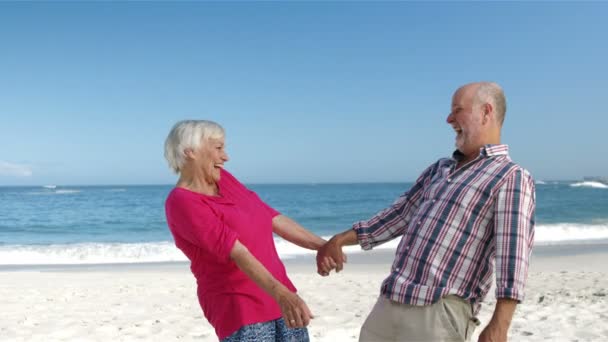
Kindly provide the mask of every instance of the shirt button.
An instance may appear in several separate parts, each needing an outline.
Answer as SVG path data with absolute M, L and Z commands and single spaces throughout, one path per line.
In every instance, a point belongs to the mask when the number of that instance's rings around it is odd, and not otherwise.
M 433 198 L 432 203 L 435 203 L 436 201 L 436 199 L 434 199 Z
M 451 180 L 450 178 L 447 178 L 447 181 L 448 183 L 452 181 Z
M 423 221 L 418 221 L 419 226 L 422 222 Z
M 396 272 L 400 271 L 400 268 L 395 268 L 395 271 L 398 271 Z

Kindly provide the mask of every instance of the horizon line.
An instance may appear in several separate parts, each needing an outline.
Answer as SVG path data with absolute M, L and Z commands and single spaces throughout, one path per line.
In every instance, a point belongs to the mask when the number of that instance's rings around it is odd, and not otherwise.
M 88 184 L 62 184 L 47 183 L 45 184 L 28 184 L 30 185 L 23 184 L 19 185 L 11 184 L 0 184 L 0 188 L 31 187 L 46 187 L 50 186 L 61 187 L 103 187 L 138 186 L 175 186 L 175 184 L 165 183 L 110 183 Z M 313 181 L 305 182 L 297 182 L 241 182 L 246 185 L 312 185 L 310 186 L 319 185 L 334 185 L 367 184 L 407 184 L 415 182 L 413 181 L 337 181 L 333 182 L 329 181 L 311 182 Z M 536 180 L 536 182 L 542 181 L 543 182 L 582 182 L 586 180 L 574 179 L 545 179 L 541 180 Z

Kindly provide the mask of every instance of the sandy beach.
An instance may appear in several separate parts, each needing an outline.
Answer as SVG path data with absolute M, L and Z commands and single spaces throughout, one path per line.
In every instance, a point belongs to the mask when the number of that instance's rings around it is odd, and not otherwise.
M 0 304 L 2 311 L 0 322 L 0 341 L 129 341 L 133 340 L 156 341 L 217 341 L 214 332 L 204 318 L 196 300 L 194 279 L 185 263 L 71 266 L 4 267 L 0 269 Z M 608 339 L 608 262 L 608 244 L 570 246 L 543 246 L 536 248 L 531 267 L 527 289 L 527 300 L 519 306 L 510 331 L 510 341 L 604 341 Z M 359 329 L 377 298 L 380 283 L 387 274 L 392 258 L 390 251 L 381 251 L 350 255 L 344 272 L 323 278 L 316 275 L 311 255 L 285 261 L 289 275 L 299 289 L 301 295 L 316 316 L 309 328 L 311 341 L 357 341 Z M 474 336 L 474 340 L 490 318 L 494 303 L 493 292 L 487 299 L 479 316 L 482 323 Z

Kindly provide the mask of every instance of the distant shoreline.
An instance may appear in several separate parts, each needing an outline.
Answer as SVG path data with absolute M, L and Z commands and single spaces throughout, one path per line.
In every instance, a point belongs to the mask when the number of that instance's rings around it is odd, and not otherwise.
M 285 186 L 294 185 L 298 186 L 319 185 L 364 185 L 393 184 L 397 185 L 402 184 L 411 184 L 415 181 L 363 181 L 359 182 L 287 182 L 283 183 L 279 182 L 265 183 L 266 182 L 258 183 L 253 183 L 243 182 L 247 186 L 269 185 L 272 186 Z M 58 187 L 132 187 L 161 186 L 171 187 L 176 185 L 174 184 L 52 184 Z M 50 184 L 35 184 L 33 185 L 0 185 L 0 188 L 36 188 L 38 187 L 43 188 Z
M 416 180 L 398 181 L 357 181 L 337 182 L 317 181 L 279 182 L 243 182 L 246 186 L 269 185 L 277 185 L 281 186 L 292 185 L 362 185 L 368 184 L 372 185 L 383 184 L 412 184 Z M 174 186 L 174 183 L 159 184 L 152 183 L 130 184 L 72 184 L 50 183 L 43 184 L 25 184 L 21 185 L 9 184 L 0 184 L 0 188 L 18 188 L 43 187 L 50 184 L 55 185 L 58 187 L 135 187 L 156 186 Z M 583 177 L 576 179 L 537 179 L 537 182 L 543 182 L 539 184 L 542 184 L 577 182 L 581 182 L 585 181 Z

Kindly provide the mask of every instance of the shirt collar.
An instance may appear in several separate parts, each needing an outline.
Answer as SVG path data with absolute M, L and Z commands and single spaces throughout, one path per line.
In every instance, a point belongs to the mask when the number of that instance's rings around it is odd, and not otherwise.
M 480 156 L 485 157 L 490 157 L 504 155 L 508 155 L 509 147 L 505 144 L 487 144 L 480 148 Z M 464 154 L 459 150 L 455 150 L 453 153 L 452 158 L 457 162 L 464 158 Z
M 495 156 L 508 155 L 509 149 L 508 145 L 504 144 L 487 144 L 480 149 L 480 154 L 489 157 Z

